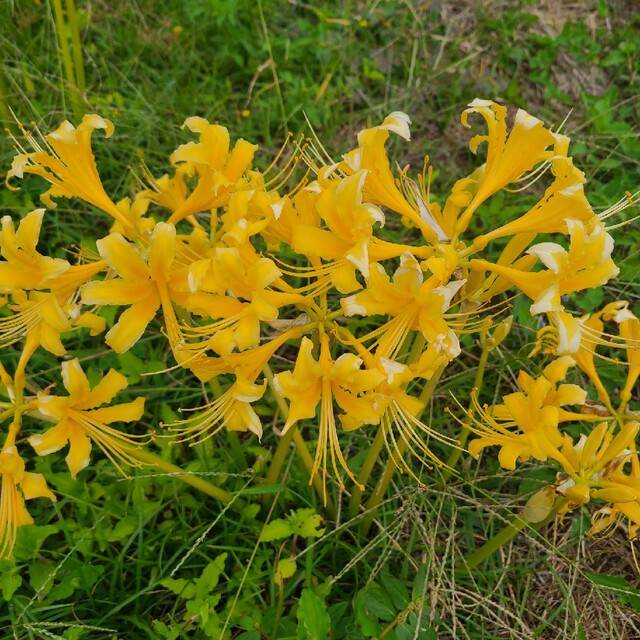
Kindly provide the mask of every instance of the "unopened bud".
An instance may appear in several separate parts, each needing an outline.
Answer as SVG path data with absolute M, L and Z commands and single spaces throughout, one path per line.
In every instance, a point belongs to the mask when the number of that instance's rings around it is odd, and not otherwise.
M 555 488 L 552 486 L 547 486 L 539 491 L 529 498 L 523 510 L 523 517 L 530 523 L 537 523 L 542 521 L 551 513 L 555 499 Z
M 491 351 L 493 350 L 501 344 L 510 332 L 513 320 L 513 316 L 508 316 L 495 326 L 493 333 L 489 333 L 488 329 L 481 330 L 481 343 L 484 349 Z

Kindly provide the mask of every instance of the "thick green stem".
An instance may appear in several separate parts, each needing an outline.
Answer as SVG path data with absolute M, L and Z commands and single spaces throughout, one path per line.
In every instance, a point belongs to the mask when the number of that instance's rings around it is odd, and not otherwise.
M 233 494 L 222 489 L 198 476 L 194 475 L 167 461 L 157 454 L 148 451 L 144 449 L 135 450 L 135 457 L 142 462 L 150 464 L 163 472 L 171 474 L 183 482 L 190 485 L 208 495 L 226 504 L 230 503 L 233 498 Z M 237 499 L 235 504 L 238 505 Z
M 236 466 L 239 471 L 245 471 L 249 466 L 241 443 L 237 432 L 226 429 L 226 433 L 230 446 L 232 455 Z
M 69 46 L 67 35 L 67 27 L 61 0 L 51 0 L 54 12 L 55 24 L 59 47 L 67 83 L 67 91 L 74 115 L 78 120 L 82 117 L 84 109 L 78 87 L 74 69 L 74 65 Z
M 559 497 L 554 503 L 549 514 L 541 522 L 532 523 L 522 516 L 516 515 L 509 524 L 463 560 L 460 567 L 470 570 L 477 568 L 480 564 L 504 545 L 514 538 L 519 532 L 526 528 L 537 530 L 541 528 L 555 518 L 560 509 L 567 503 L 567 498 Z
M 384 427 L 380 425 L 357 478 L 357 483 L 353 487 L 348 509 L 348 517 L 355 518 L 358 514 L 364 489 L 359 488 L 365 486 L 370 476 L 376 462 L 384 446 Z
M 452 449 L 441 475 L 441 483 L 445 484 L 454 471 L 457 464 L 465 447 L 470 434 L 470 430 L 467 426 L 463 425 L 459 436 L 457 448 Z M 475 395 L 479 396 L 481 391 L 485 372 L 489 354 L 491 350 L 484 346 L 480 358 L 474 382 Z M 474 410 L 472 402 L 467 415 L 471 419 Z
M 280 437 L 278 444 L 270 465 L 269 470 L 265 478 L 265 483 L 268 485 L 276 484 L 280 476 L 281 471 L 288 454 L 293 437 L 294 430 L 292 427 L 287 433 Z
M 66 8 L 68 23 L 73 51 L 73 57 L 76 85 L 77 90 L 81 95 L 84 94 L 86 87 L 82 46 L 79 29 L 76 9 L 74 0 L 66 0 Z
M 364 535 L 368 533 L 378 506 L 381 502 L 392 479 L 398 467 L 396 457 L 389 459 L 385 467 L 384 471 L 367 503 L 366 508 L 368 514 L 361 524 L 361 530 Z M 419 419 L 429 403 L 435 390 L 436 386 L 446 367 L 446 363 L 438 369 L 424 387 L 419 400 L 424 404 L 424 408 L 422 412 L 415 417 Z M 397 456 L 402 456 L 407 447 L 407 441 L 403 438 L 398 443 L 396 449 Z
M 9 97 L 8 84 L 6 79 L 4 70 L 0 68 L 0 118 L 5 122 L 5 126 L 8 126 L 12 119 L 11 113 L 9 107 L 10 102 Z

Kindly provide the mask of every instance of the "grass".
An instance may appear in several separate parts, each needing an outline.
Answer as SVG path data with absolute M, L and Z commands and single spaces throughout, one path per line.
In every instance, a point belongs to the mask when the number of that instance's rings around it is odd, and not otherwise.
M 322 509 L 295 454 L 287 457 L 285 477 L 274 487 L 252 483 L 252 472 L 262 472 L 275 452 L 276 438 L 268 433 L 261 443 L 249 438 L 242 444 L 249 468 L 239 461 L 226 435 L 197 449 L 165 447 L 163 453 L 176 464 L 238 496 L 227 509 L 167 474 L 139 475 L 125 481 L 103 460 L 72 482 L 59 461 L 37 460 L 60 498 L 54 512 L 44 508 L 37 516 L 38 527 L 24 527 L 13 562 L 2 561 L 0 627 L 5 638 L 126 639 L 219 638 L 283 640 L 298 637 L 301 616 L 313 617 L 318 630 L 328 614 L 334 639 L 635 638 L 640 636 L 640 595 L 635 547 L 619 532 L 605 540 L 585 540 L 588 518 L 580 511 L 539 532 L 524 532 L 474 572 L 460 571 L 460 559 L 501 528 L 522 503 L 521 495 L 553 479 L 553 470 L 542 466 L 508 475 L 486 454 L 480 464 L 467 458 L 463 474 L 441 490 L 436 481 L 419 490 L 411 479 L 397 474 L 366 538 L 346 515 L 348 496 L 338 493 L 337 518 L 317 537 L 311 518 Z M 116 3 L 97 0 L 77 5 L 86 80 L 83 107 L 115 121 L 114 139 L 96 142 L 97 155 L 108 192 L 124 197 L 135 182 L 126 165 L 136 169 L 143 159 L 156 176 L 168 169 L 168 153 L 187 139 L 179 127 L 187 116 L 199 115 L 228 126 L 233 135 L 261 143 L 260 165 L 278 149 L 288 131 L 307 130 L 306 118 L 324 143 L 338 157 L 361 129 L 395 110 L 407 111 L 413 119 L 412 143 L 402 148 L 401 162 L 420 167 L 426 153 L 435 167 L 432 190 L 439 196 L 476 165 L 457 115 L 475 97 L 499 99 L 563 126 L 572 139 L 576 163 L 589 176 L 589 200 L 602 209 L 638 185 L 640 158 L 640 18 L 626 2 L 551 3 L 483 1 L 441 2 L 253 2 L 248 0 L 132 1 Z M 43 1 L 0 5 L 0 121 L 13 128 L 8 107 L 24 122 L 35 120 L 44 132 L 78 109 L 56 38 L 54 3 Z M 147 399 L 149 426 L 176 418 L 175 406 L 200 404 L 201 390 L 185 392 L 182 374 L 140 377 L 166 365 L 167 355 L 159 341 L 147 341 L 120 358 L 104 354 L 88 368 L 95 380 L 106 366 L 117 366 Z M 620 278 L 607 294 L 591 293 L 573 300 L 575 310 L 592 311 L 608 295 L 624 295 L 640 311 L 637 224 L 617 235 Z M 491 402 L 493 389 L 508 389 L 533 339 L 533 329 L 516 307 L 517 326 L 510 338 L 517 352 L 504 349 L 493 353 L 483 400 Z M 449 431 L 457 428 L 442 410 L 456 390 L 471 387 L 480 350 L 470 342 L 468 364 L 449 370 L 430 407 L 431 423 Z M 88 222 L 75 202 L 62 202 L 44 241 L 60 253 L 81 235 Z M 38 205 L 35 179 L 16 192 L 0 190 L 2 214 L 20 215 Z M 260 540 L 262 528 L 301 509 L 301 528 L 269 541 Z M 357 432 L 350 445 L 354 468 L 363 463 L 370 438 Z M 8 170 L 14 152 L 8 139 L 0 139 L 0 164 Z M 47 384 L 46 372 L 57 364 L 43 356 L 36 383 Z M 511 203 L 494 199 L 484 215 L 499 215 Z M 300 606 L 301 591 L 310 590 L 323 605 L 311 599 Z M 72 354 L 91 362 L 96 356 L 81 348 Z M 283 577 L 287 558 L 296 562 L 290 577 Z M 272 416 L 272 399 L 261 410 Z

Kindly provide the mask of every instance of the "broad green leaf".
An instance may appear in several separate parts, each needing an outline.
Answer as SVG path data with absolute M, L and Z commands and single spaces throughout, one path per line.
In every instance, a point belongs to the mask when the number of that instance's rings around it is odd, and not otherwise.
M 220 575 L 224 570 L 224 566 L 228 553 L 224 553 L 219 555 L 216 559 L 208 564 L 203 571 L 200 577 L 196 582 L 196 596 L 202 599 L 206 598 L 218 584 Z
M 0 575 L 0 588 L 2 592 L 2 596 L 5 601 L 10 601 L 13 595 L 20 586 L 22 582 L 21 576 L 15 573 L 11 573 L 7 572 Z
M 362 634 L 366 637 L 378 636 L 384 627 L 378 620 L 377 617 L 370 613 L 365 605 L 364 591 L 359 591 L 354 600 L 354 610 L 356 622 L 360 627 Z
M 161 580 L 161 585 L 172 591 L 176 595 L 180 596 L 186 599 L 194 598 L 196 591 L 195 585 L 187 580 L 182 578 L 179 579 L 168 578 Z
M 368 612 L 385 622 L 389 622 L 395 618 L 396 613 L 390 596 L 386 593 L 376 584 L 373 584 L 364 590 L 364 602 Z
M 409 594 L 407 589 L 403 582 L 396 578 L 388 574 L 380 576 L 380 582 L 382 587 L 390 596 L 396 610 L 401 611 L 405 609 L 409 603 Z
M 301 595 L 297 612 L 298 625 L 297 628 L 297 636 L 298 640 L 326 640 L 331 627 L 331 620 L 326 608 L 325 602 L 316 595 L 310 589 L 304 589 Z
M 275 572 L 275 582 L 282 588 L 284 581 L 294 575 L 297 567 L 295 559 L 292 557 L 288 557 L 278 561 Z
M 307 508 L 292 511 L 285 519 L 276 519 L 269 523 L 263 530 L 261 536 L 261 540 L 266 541 L 284 538 L 291 536 L 295 534 L 305 538 L 320 537 L 324 532 L 324 528 L 320 529 L 322 522 L 322 518 L 313 509 Z
M 296 512 L 296 531 L 301 537 L 308 538 L 318 537 L 324 534 L 324 528 L 320 528 L 322 524 L 322 517 L 314 512 L 312 509 L 301 509 Z
M 24 562 L 33 559 L 38 553 L 42 545 L 47 537 L 59 531 L 59 527 L 55 525 L 46 525 L 42 526 L 30 525 L 19 527 L 16 542 L 13 553 L 15 560 Z
M 267 524 L 263 529 L 260 538 L 263 541 L 268 541 L 280 539 L 288 537 L 294 533 L 290 522 L 283 519 L 276 519 Z

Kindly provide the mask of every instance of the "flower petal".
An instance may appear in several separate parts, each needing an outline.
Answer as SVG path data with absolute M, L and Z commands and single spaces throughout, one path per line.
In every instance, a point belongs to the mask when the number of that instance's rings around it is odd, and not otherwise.
M 155 316 L 156 312 L 160 305 L 160 299 L 156 291 L 145 299 L 133 305 L 123 312 L 118 321 L 106 335 L 105 339 L 107 344 L 118 353 L 122 353 L 126 351 L 138 341 L 144 332 L 149 323 Z

